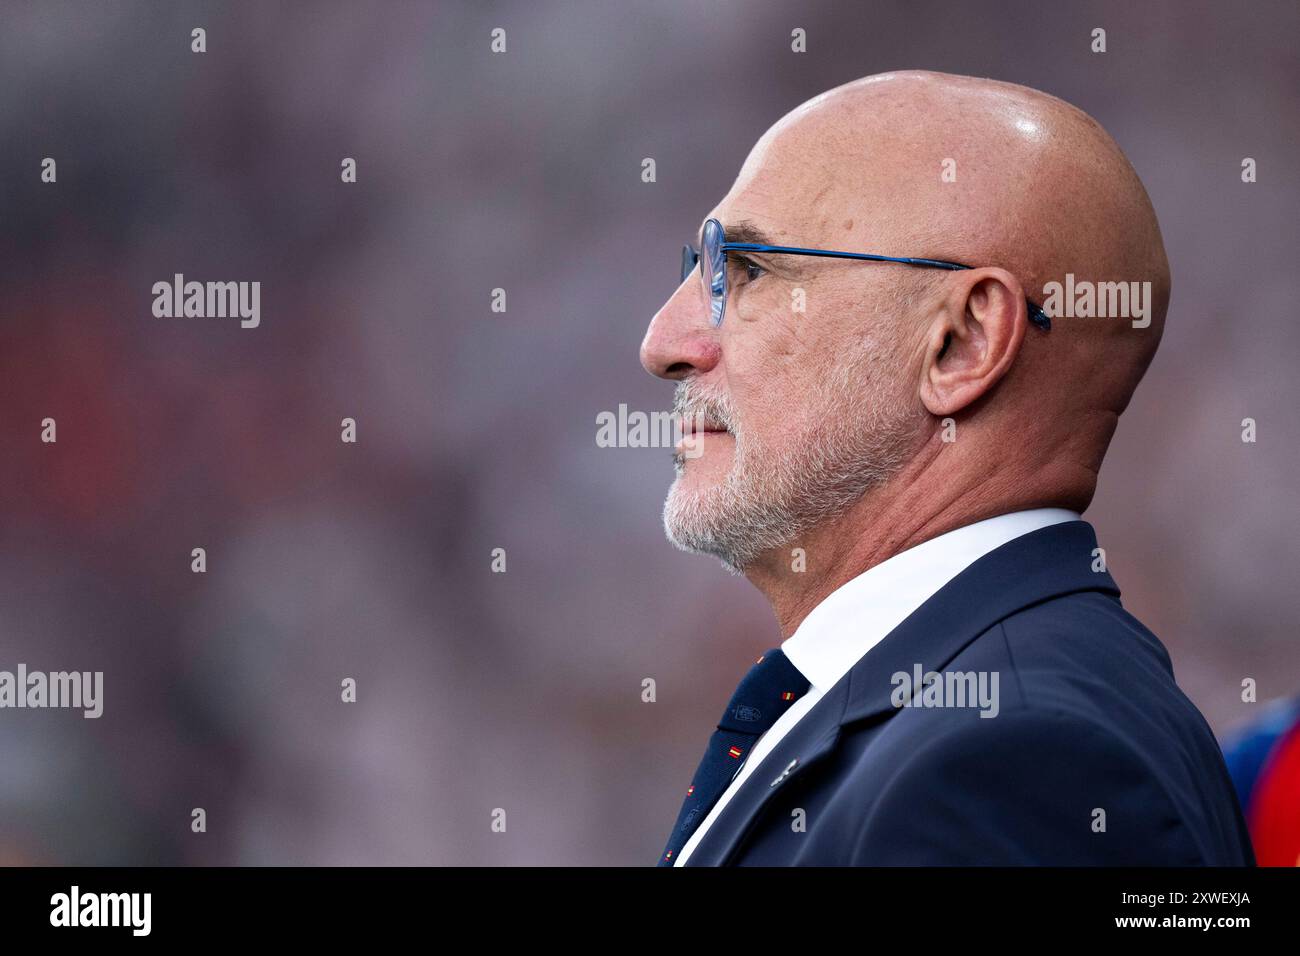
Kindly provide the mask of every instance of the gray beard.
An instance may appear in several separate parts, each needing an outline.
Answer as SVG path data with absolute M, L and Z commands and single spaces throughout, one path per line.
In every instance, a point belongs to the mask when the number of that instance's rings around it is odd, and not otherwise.
M 698 493 L 684 491 L 681 480 L 687 461 L 680 453 L 673 456 L 677 479 L 668 492 L 663 514 L 666 536 L 679 550 L 716 556 L 731 573 L 740 574 L 764 554 L 794 546 L 803 533 L 840 515 L 872 489 L 884 483 L 904 466 L 910 440 L 916 433 L 919 412 L 868 394 L 871 378 L 860 371 L 857 364 L 838 363 L 808 408 L 817 409 L 819 417 L 801 436 L 773 451 L 757 445 L 735 421 L 734 411 L 726 400 L 687 398 L 685 383 L 679 387 L 673 410 L 689 412 L 698 407 L 707 408 L 730 429 L 734 440 L 734 462 L 723 481 Z

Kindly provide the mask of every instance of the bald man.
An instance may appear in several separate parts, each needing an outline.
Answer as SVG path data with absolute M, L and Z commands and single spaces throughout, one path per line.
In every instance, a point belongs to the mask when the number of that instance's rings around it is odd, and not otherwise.
M 1151 200 L 1118 146 L 1092 118 L 1050 95 L 1004 82 L 909 71 L 867 77 L 810 99 L 766 131 L 684 255 L 682 283 L 652 320 L 640 350 L 645 369 L 676 384 L 674 410 L 684 427 L 663 517 L 668 538 L 681 549 L 715 556 L 765 594 L 780 624 L 781 642 L 764 641 L 709 740 L 658 865 L 1255 865 L 1245 826 L 1217 743 L 1202 716 L 1178 687 L 1163 644 L 1123 607 L 1091 525 L 1083 521 L 1111 435 L 1159 344 L 1170 294 L 1169 269 Z

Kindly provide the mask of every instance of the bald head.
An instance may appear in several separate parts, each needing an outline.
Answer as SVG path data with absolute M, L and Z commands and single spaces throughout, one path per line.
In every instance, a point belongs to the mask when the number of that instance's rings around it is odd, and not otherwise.
M 654 318 L 642 347 L 642 361 L 651 372 L 680 382 L 677 409 L 732 421 L 701 458 L 680 471 L 674 494 L 704 523 L 710 496 L 738 499 L 737 473 L 774 468 L 784 455 L 791 474 L 825 474 L 816 505 L 750 503 L 778 511 L 786 539 L 851 507 L 883 517 L 892 507 L 935 516 L 929 530 L 1019 508 L 1053 504 L 1083 510 L 1091 499 L 1106 446 L 1159 342 L 1169 295 L 1168 265 L 1153 208 L 1137 175 L 1111 137 L 1084 112 L 1045 93 L 1003 82 L 925 72 L 900 72 L 867 77 L 823 93 L 781 118 L 754 146 L 731 189 L 711 213 L 733 237 L 742 226 L 760 232 L 768 244 L 953 261 L 972 267 L 957 271 L 788 255 L 757 255 L 735 268 L 722 328 L 710 329 L 700 276 L 685 282 Z M 1026 300 L 1044 306 L 1053 318 L 1050 331 L 1029 324 Z M 832 447 L 820 472 L 802 449 L 809 442 Z M 782 533 L 772 532 L 761 543 L 770 549 Z M 725 518 L 735 528 L 746 524 L 734 512 Z M 752 481 L 742 493 L 762 498 Z
M 1047 285 L 1072 275 L 1076 283 L 1151 282 L 1151 325 L 1139 330 L 1123 320 L 1061 319 L 1043 349 L 1030 348 L 1024 362 L 1050 366 L 1052 378 L 1065 375 L 1073 386 L 1095 382 L 1098 402 L 1118 413 L 1124 408 L 1158 345 L 1169 296 L 1169 269 L 1155 213 L 1143 185 L 1117 144 L 1094 119 L 1066 102 L 1033 89 L 999 81 L 912 70 L 866 77 L 823 93 L 783 117 L 757 143 L 741 171 L 733 194 L 744 205 L 746 194 L 786 193 L 790 231 L 844 248 L 949 258 L 973 265 L 999 265 L 1014 274 L 1030 298 L 1041 303 Z M 1097 381 L 1095 363 L 1105 363 L 1107 374 Z

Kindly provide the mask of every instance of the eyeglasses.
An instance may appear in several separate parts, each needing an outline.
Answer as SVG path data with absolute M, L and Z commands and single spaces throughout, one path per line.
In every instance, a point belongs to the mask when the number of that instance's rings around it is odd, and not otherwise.
M 899 257 L 739 242 L 726 242 L 722 224 L 717 219 L 708 219 L 704 226 L 701 239 L 702 252 L 688 244 L 683 247 L 681 281 L 685 280 L 699 263 L 706 296 L 710 302 L 712 326 L 717 327 L 722 323 L 728 292 L 727 254 L 731 252 L 754 252 L 899 263 L 913 266 L 945 269 L 953 271 L 974 268 L 960 263 L 925 258 Z M 1051 330 L 1051 321 L 1045 311 L 1031 300 L 1027 299 L 1029 322 L 1044 330 Z

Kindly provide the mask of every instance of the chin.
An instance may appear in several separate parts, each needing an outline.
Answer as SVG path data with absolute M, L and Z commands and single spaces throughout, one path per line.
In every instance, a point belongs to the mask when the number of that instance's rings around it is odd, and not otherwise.
M 663 517 L 665 535 L 673 546 L 685 552 L 710 556 L 719 560 L 724 568 L 733 575 L 742 575 L 747 562 L 725 531 L 725 520 L 719 513 L 717 496 L 709 493 L 717 490 L 711 485 L 699 490 L 683 487 L 683 479 L 679 478 L 672 487 L 665 502 Z

